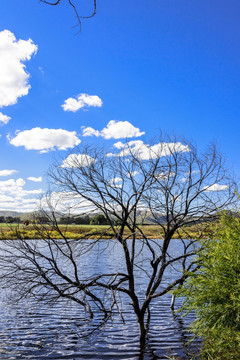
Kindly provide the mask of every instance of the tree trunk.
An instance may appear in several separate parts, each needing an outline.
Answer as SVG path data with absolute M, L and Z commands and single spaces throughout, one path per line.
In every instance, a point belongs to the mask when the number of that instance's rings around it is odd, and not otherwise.
M 138 320 L 140 335 L 140 345 L 143 346 L 145 345 L 146 337 L 146 329 L 144 321 L 144 314 L 143 316 L 142 314 L 138 316 Z

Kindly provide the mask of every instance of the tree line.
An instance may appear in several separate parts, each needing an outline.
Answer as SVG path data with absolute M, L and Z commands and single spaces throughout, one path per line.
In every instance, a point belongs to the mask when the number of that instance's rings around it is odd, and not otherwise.
M 0 223 L 19 223 L 23 221 L 20 218 L 20 217 L 4 216 L 0 216 Z
M 102 214 L 96 214 L 95 216 L 91 216 L 91 218 L 89 215 L 83 216 L 63 216 L 59 217 L 59 224 L 63 224 L 88 225 L 109 225 L 109 222 L 106 217 Z M 23 223 L 27 223 L 25 222 L 31 223 L 32 221 L 43 224 L 45 223 L 49 223 L 49 217 L 47 216 L 38 216 L 35 214 L 33 219 L 30 218 L 32 217 L 21 219 L 20 217 L 16 216 L 0 216 L 0 223 L 10 223 L 8 224 L 16 223 L 18 224 Z
M 59 218 L 59 222 L 60 224 L 64 224 L 87 225 L 109 225 L 109 222 L 107 218 L 102 214 L 96 214 L 95 216 L 91 216 L 91 218 L 89 215 L 81 216 L 62 216 Z

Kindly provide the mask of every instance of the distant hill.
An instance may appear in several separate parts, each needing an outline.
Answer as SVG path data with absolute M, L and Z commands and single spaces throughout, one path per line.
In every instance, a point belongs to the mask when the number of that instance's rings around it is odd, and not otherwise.
M 30 218 L 32 216 L 33 212 L 24 212 L 10 211 L 0 210 L 0 216 L 9 217 L 7 216 L 12 217 L 18 217 L 22 219 Z
M 154 218 L 150 211 L 141 211 L 141 210 L 137 212 L 137 223 L 141 224 L 142 223 L 148 225 L 161 224 L 165 224 L 166 222 L 166 218 L 163 214 L 155 215 L 156 216 L 155 220 Z M 24 212 L 10 211 L 0 210 L 0 216 L 9 217 L 14 217 L 22 219 L 20 220 L 25 220 L 29 219 L 30 220 L 35 213 L 35 216 L 37 212 Z M 215 216 L 216 217 L 205 218 L 198 221 L 193 221 L 193 223 L 211 221 L 215 221 L 217 217 Z M 239 213 L 237 212 L 231 211 L 227 211 L 228 215 L 233 215 L 231 216 L 239 217 Z M 58 220 L 66 214 L 58 213 L 56 215 L 57 220 Z M 93 212 L 90 214 L 88 214 L 90 218 L 94 217 L 97 213 L 98 212 Z M 81 212 L 78 216 L 76 213 L 73 217 L 75 217 L 82 216 Z M 41 216 L 41 213 L 38 214 Z
M 23 213 L 18 212 L 14 211 L 10 211 L 0 210 L 0 216 L 4 216 L 5 217 L 9 216 L 14 217 L 20 217 Z

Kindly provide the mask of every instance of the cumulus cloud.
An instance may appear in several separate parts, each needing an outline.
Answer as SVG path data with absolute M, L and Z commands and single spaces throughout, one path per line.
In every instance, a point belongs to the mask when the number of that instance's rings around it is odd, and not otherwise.
M 10 211 L 28 212 L 36 210 L 36 204 L 38 201 L 38 199 L 36 198 L 28 199 L 24 199 L 18 200 L 20 199 L 14 199 L 13 197 L 0 194 L 0 196 L 1 210 Z
M 65 100 L 63 105 L 62 106 L 62 107 L 64 111 L 68 111 L 75 112 L 82 108 L 91 107 L 101 107 L 103 103 L 101 99 L 96 95 L 90 95 L 82 93 L 83 94 L 79 94 L 76 98 L 72 98 L 72 97 Z
M 121 182 L 122 182 L 122 178 L 118 177 L 116 177 L 110 180 L 110 184 L 115 184 Z
M 189 152 L 190 148 L 186 145 L 179 142 L 173 143 L 160 143 L 150 146 L 146 144 L 140 140 L 131 141 L 126 143 L 118 142 L 113 145 L 119 150 L 122 150 L 118 153 L 110 153 L 106 156 L 127 156 L 131 154 L 143 160 L 147 160 L 169 155 L 176 152 Z
M 122 188 L 122 178 L 118 177 L 114 177 L 116 178 L 111 179 L 109 183 L 111 187 L 112 186 L 116 188 Z
M 73 148 L 76 145 L 80 144 L 80 139 L 76 136 L 76 132 L 74 131 L 71 132 L 66 130 L 60 129 L 52 129 L 36 127 L 30 130 L 19 131 L 14 138 L 8 137 L 11 144 L 17 147 L 24 146 L 26 150 L 38 150 L 42 153 L 57 149 L 61 150 L 65 150 L 69 148 Z
M 6 170 L 0 170 L 0 176 L 8 176 L 13 174 L 17 172 L 17 170 L 10 170 L 4 169 Z
M 27 179 L 34 182 L 41 182 L 42 181 L 42 177 L 28 177 Z
M 91 127 L 83 127 L 83 136 L 93 136 L 102 137 L 106 139 L 108 139 L 115 138 L 113 139 L 128 138 L 137 137 L 141 136 L 145 134 L 145 132 L 140 132 L 139 128 L 133 126 L 130 122 L 126 121 L 119 121 L 111 120 L 107 125 L 107 126 L 100 131 L 96 130 Z
M 0 181 L 0 202 L 2 210 L 13 210 L 22 212 L 27 211 L 32 211 L 36 209 L 36 204 L 39 200 L 38 196 L 45 192 L 41 189 L 25 190 L 24 187 L 26 183 L 22 178 L 15 179 L 17 180 L 11 179 L 3 181 Z
M 101 132 L 92 128 L 93 127 L 82 127 L 83 131 L 83 136 L 94 136 L 98 137 L 101 136 Z
M 0 192 L 7 191 L 10 193 L 14 193 L 18 190 L 23 188 L 22 187 L 25 185 L 25 181 L 21 178 L 17 179 L 18 180 L 11 179 L 3 181 L 0 181 Z
M 47 211 L 49 208 L 49 201 L 54 209 L 63 213 L 70 214 L 68 213 L 74 214 L 78 214 L 84 213 L 82 214 L 90 213 L 92 214 L 98 210 L 91 202 L 83 198 L 78 194 L 71 192 L 63 192 L 59 191 L 61 192 L 52 192 L 50 198 L 48 197 L 43 197 L 40 202 L 41 207 L 45 208 Z
M 125 144 L 120 141 L 119 141 L 115 143 L 114 142 L 114 147 L 118 149 L 122 149 L 126 144 Z M 139 140 L 137 140 L 136 143 L 143 144 L 143 141 Z M 129 142 L 132 144 L 133 144 L 133 142 Z
M 3 114 L 3 113 L 0 112 L 0 123 L 5 124 L 7 124 L 11 118 L 11 117 L 8 116 Z
M 16 198 L 21 198 L 24 196 L 32 194 L 39 194 L 43 193 L 43 190 L 42 189 L 30 190 L 24 190 L 23 187 L 25 184 L 26 183 L 24 179 L 20 178 L 16 179 L 18 180 L 11 179 L 3 181 L 0 181 L 0 194 L 4 194 L 5 193 L 13 195 Z
M 90 165 L 96 161 L 95 159 L 94 159 L 90 156 L 86 154 L 70 154 L 63 162 L 61 166 L 61 167 L 66 168 L 70 168 L 85 167 Z
M 14 34 L 8 30 L 0 31 L 0 107 L 12 105 L 17 103 L 18 98 L 28 94 L 30 88 L 30 84 L 28 83 L 29 75 L 26 71 L 26 66 L 25 68 L 24 62 L 30 59 L 33 54 L 37 52 L 37 46 L 33 43 L 31 39 L 27 40 L 17 40 Z
M 207 192 L 216 191 L 223 191 L 228 189 L 230 187 L 227 185 L 221 185 L 216 183 L 214 184 L 213 184 L 209 186 L 206 186 L 202 189 Z

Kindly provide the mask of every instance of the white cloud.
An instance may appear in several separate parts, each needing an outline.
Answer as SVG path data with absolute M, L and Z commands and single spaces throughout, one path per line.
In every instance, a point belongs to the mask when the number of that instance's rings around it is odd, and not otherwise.
M 120 141 L 119 141 L 115 143 L 114 142 L 114 147 L 116 147 L 117 149 L 121 149 L 126 145 Z M 139 140 L 141 144 L 144 143 L 140 140 Z
M 23 189 L 21 188 L 25 185 L 25 181 L 21 178 L 17 179 L 18 180 L 11 179 L 3 181 L 0 181 L 0 192 L 4 192 L 7 191 L 7 192 L 15 194 L 18 190 Z
M 44 191 L 41 189 L 25 190 L 24 187 L 26 183 L 22 178 L 15 179 L 11 179 L 4 181 L 0 181 L 0 206 L 1 210 L 13 210 L 22 212 L 27 211 L 32 211 L 36 209 L 36 203 L 40 200 L 37 198 L 35 198 L 32 196 L 41 195 Z
M 96 161 L 95 159 L 94 159 L 90 156 L 86 154 L 70 154 L 63 162 L 61 166 L 61 167 L 66 168 L 70 168 L 85 167 L 90 165 Z
M 106 156 L 127 156 L 131 154 L 143 160 L 147 160 L 170 155 L 176 152 L 189 152 L 190 148 L 186 145 L 179 142 L 175 143 L 159 143 L 152 146 L 145 144 L 140 140 L 131 141 L 126 143 L 118 142 L 113 145 L 119 150 L 122 149 L 119 153 L 110 153 Z
M 118 177 L 116 177 L 110 180 L 110 184 L 115 184 L 121 182 L 122 182 L 122 178 Z
M 12 105 L 17 103 L 18 98 L 28 94 L 30 87 L 28 82 L 29 78 L 29 74 L 26 72 L 24 62 L 30 59 L 33 54 L 37 52 L 37 46 L 33 43 L 31 39 L 26 41 L 21 39 L 17 41 L 14 34 L 8 30 L 0 31 L 0 107 Z
M 118 177 L 114 177 L 116 178 L 111 179 L 109 183 L 111 187 L 114 186 L 112 187 L 118 188 L 122 188 L 122 178 Z
M 42 177 L 28 177 L 27 179 L 34 182 L 41 182 L 42 181 Z
M 118 184 L 114 183 L 115 184 L 111 184 L 116 188 L 122 188 L 122 184 Z
M 90 127 L 83 127 L 83 136 L 93 136 L 102 137 L 106 139 L 108 139 L 115 138 L 113 139 L 128 138 L 137 137 L 141 136 L 145 134 L 145 132 L 140 132 L 140 129 L 135 127 L 130 123 L 127 121 L 119 121 L 111 120 L 107 125 L 107 126 L 100 131 L 94 129 Z
M 84 213 L 82 214 L 90 213 L 92 214 L 97 211 L 97 208 L 89 201 L 83 198 L 78 194 L 71 192 L 52 192 L 49 199 L 49 197 L 44 197 L 40 199 L 39 205 L 47 210 L 49 205 L 49 200 L 55 211 L 60 211 L 67 214 L 70 212 L 72 214 L 79 214 Z
M 124 143 L 120 141 L 119 141 L 115 143 L 114 142 L 114 147 L 115 147 L 120 150 L 120 149 L 133 148 L 141 148 L 143 146 L 147 146 L 149 145 L 145 145 L 143 141 L 141 140 L 134 140 L 132 141 L 131 141 Z
M 140 129 L 135 127 L 130 123 L 127 121 L 118 121 L 111 120 L 107 125 L 101 132 L 102 136 L 106 139 L 115 138 L 115 139 L 124 138 L 139 137 L 145 134 L 145 132 L 140 132 Z
M 39 194 L 43 193 L 43 190 L 41 189 L 29 190 L 24 190 L 23 188 L 26 183 L 23 178 L 18 178 L 17 180 L 11 179 L 3 181 L 0 181 L 0 194 L 6 194 L 14 196 L 14 198 L 18 199 L 23 197 L 27 195 L 34 194 Z
M 0 112 L 0 123 L 5 124 L 7 124 L 11 118 L 11 117 L 8 116 L 3 114 L 4 113 Z
M 18 133 L 15 137 L 11 139 L 10 136 L 8 137 L 11 144 L 17 147 L 24 146 L 26 150 L 40 150 L 41 153 L 46 152 L 50 150 L 55 150 L 56 148 L 60 150 L 65 150 L 69 148 L 72 148 L 80 143 L 80 139 L 76 136 L 76 132 L 74 131 L 71 132 L 66 130 L 60 129 L 55 129 L 41 128 L 37 127 L 30 130 L 26 130 Z
M 34 190 L 24 190 L 23 193 L 25 195 L 37 194 L 41 194 L 45 192 L 41 189 L 36 189 Z
M 230 187 L 227 185 L 221 185 L 216 183 L 214 184 L 213 184 L 209 186 L 206 186 L 202 189 L 207 192 L 214 191 L 223 191 L 228 189 Z
M 23 212 L 28 212 L 35 211 L 36 209 L 36 204 L 37 204 L 39 200 L 38 198 L 24 199 L 14 199 L 12 196 L 0 195 L 0 201 L 1 207 L 0 205 L 1 210 L 6 210 L 11 211 L 9 210 Z
M 128 175 L 129 177 L 133 177 L 139 174 L 139 172 L 137 171 L 131 171 L 133 172 L 129 172 Z
M 90 95 L 82 93 L 83 94 L 79 94 L 76 98 L 69 98 L 65 100 L 63 105 L 62 106 L 63 110 L 66 111 L 76 112 L 78 110 L 85 107 L 101 107 L 103 103 L 101 99 L 96 95 Z
M 98 137 L 101 136 L 101 132 L 92 128 L 93 127 L 82 127 L 83 131 L 83 136 L 94 136 Z
M 17 170 L 10 170 L 4 169 L 6 170 L 0 170 L 0 176 L 7 176 L 12 175 L 12 174 L 17 172 Z

